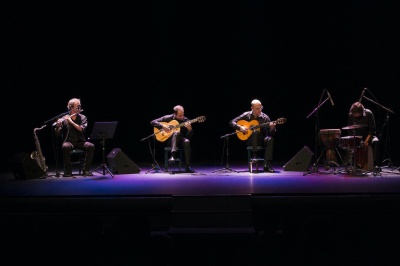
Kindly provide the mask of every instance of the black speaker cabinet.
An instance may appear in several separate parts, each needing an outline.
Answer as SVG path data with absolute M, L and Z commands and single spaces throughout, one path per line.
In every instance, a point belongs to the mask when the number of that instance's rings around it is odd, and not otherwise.
M 314 154 L 307 146 L 304 146 L 292 159 L 283 166 L 284 171 L 308 171 L 309 168 L 311 163 L 311 160 Z
M 42 177 L 46 175 L 45 171 L 41 168 L 35 159 L 32 159 L 28 153 L 20 152 L 22 153 L 16 153 L 12 158 L 10 164 L 11 171 L 12 171 L 15 178 L 16 179 L 34 179 Z
M 115 174 L 127 174 L 138 173 L 142 170 L 119 148 L 114 148 L 107 156 L 108 162 L 111 169 Z

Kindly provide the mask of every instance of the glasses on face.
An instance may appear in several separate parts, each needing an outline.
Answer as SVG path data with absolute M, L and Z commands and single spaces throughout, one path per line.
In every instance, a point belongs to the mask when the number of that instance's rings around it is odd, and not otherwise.
M 253 109 L 255 110 L 263 110 L 263 106 L 259 107 Z

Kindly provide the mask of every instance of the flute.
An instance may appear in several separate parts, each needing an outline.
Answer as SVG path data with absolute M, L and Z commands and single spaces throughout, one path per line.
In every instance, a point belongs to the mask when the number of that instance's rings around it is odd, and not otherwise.
M 57 120 L 55 123 L 54 122 L 52 126 L 54 126 L 59 122 L 61 123 L 67 119 L 63 117 L 64 118 L 60 118 L 63 120 L 59 121 Z M 78 114 L 81 112 L 85 111 L 83 109 L 79 111 L 79 113 L 75 113 L 69 116 L 70 117 L 72 117 Z

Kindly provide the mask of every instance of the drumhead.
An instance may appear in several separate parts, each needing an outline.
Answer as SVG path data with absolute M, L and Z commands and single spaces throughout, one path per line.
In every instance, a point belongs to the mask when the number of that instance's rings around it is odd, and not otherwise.
M 320 129 L 320 132 L 318 133 L 323 134 L 330 134 L 334 135 L 339 134 L 341 133 L 341 129 Z

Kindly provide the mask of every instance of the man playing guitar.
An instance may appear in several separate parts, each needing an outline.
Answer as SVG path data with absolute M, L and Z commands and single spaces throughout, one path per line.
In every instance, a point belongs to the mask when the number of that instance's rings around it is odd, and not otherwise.
M 258 146 L 265 146 L 266 150 L 264 156 L 264 172 L 274 173 L 275 172 L 271 165 L 271 162 L 273 158 L 273 137 L 276 132 L 276 121 L 271 122 L 269 116 L 262 112 L 263 107 L 260 101 L 255 98 L 251 103 L 251 111 L 247 111 L 243 113 L 229 122 L 229 125 L 233 128 L 238 131 L 238 134 L 242 134 L 247 137 L 245 137 L 247 145 L 253 147 L 253 158 L 255 159 L 257 156 L 256 151 Z M 250 127 L 256 124 L 261 125 L 266 125 L 253 131 Z
M 155 129 L 156 138 L 161 141 L 166 141 L 167 145 L 171 145 L 171 158 L 168 160 L 172 161 L 176 159 L 176 152 L 179 146 L 183 147 L 185 156 L 185 161 L 186 165 L 185 172 L 192 173 L 196 172 L 191 168 L 191 145 L 190 140 L 193 135 L 193 131 L 192 126 L 189 119 L 184 116 L 184 108 L 180 105 L 178 105 L 173 108 L 173 113 L 161 117 L 153 120 L 150 123 Z M 183 125 L 184 126 L 176 128 L 171 122 L 175 122 Z

